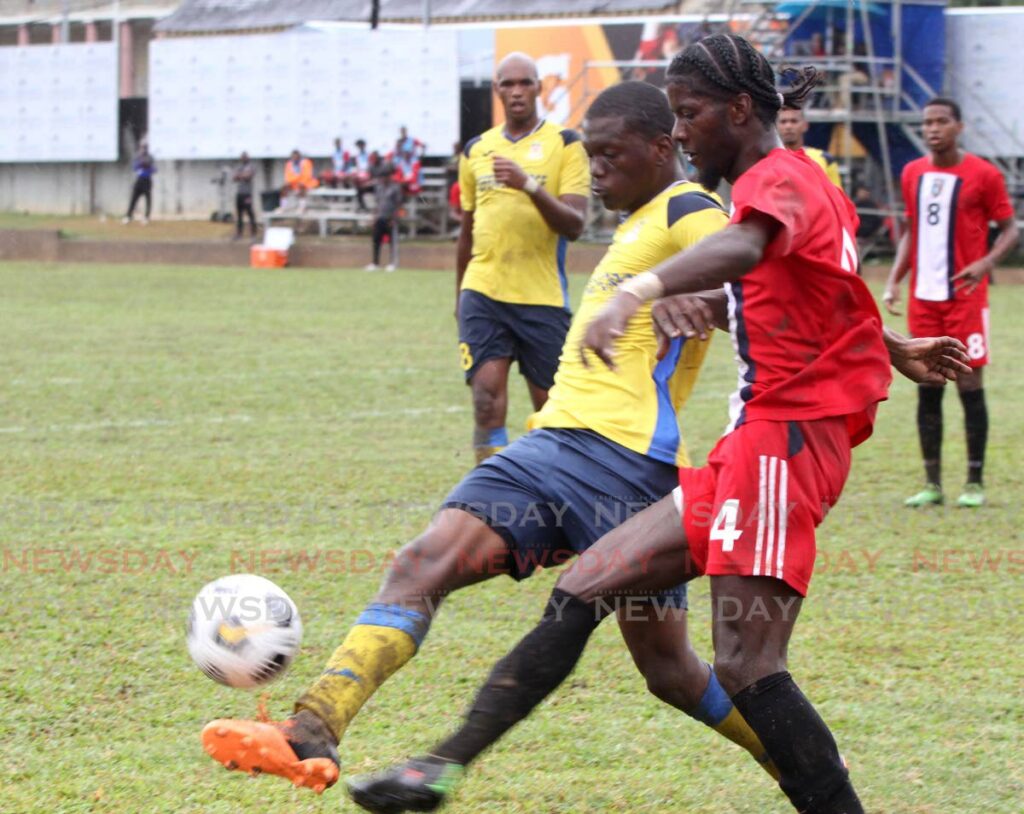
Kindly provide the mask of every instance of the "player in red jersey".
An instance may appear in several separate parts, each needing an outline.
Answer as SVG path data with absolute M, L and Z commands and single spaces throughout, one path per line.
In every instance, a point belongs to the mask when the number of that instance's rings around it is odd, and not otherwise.
M 890 313 L 899 314 L 900 281 L 911 270 L 908 327 L 913 336 L 949 334 L 966 344 L 973 372 L 956 381 L 964 411 L 968 453 L 967 483 L 957 502 L 960 507 L 980 507 L 984 502 L 982 477 L 989 421 L 983 388 L 982 370 L 989 360 L 988 319 L 988 275 L 1016 243 L 1019 235 L 1002 175 L 992 164 L 959 148 L 958 139 L 963 129 L 959 105 L 949 98 L 935 98 L 923 109 L 923 133 L 930 154 L 907 164 L 902 173 L 902 191 L 909 225 L 900 241 L 883 300 Z M 942 503 L 941 464 L 943 387 L 921 385 L 919 391 L 917 423 L 926 476 L 926 488 L 904 501 L 910 507 Z M 988 244 L 989 222 L 996 221 L 1000 232 L 990 251 Z
M 849 199 L 822 178 L 812 159 L 783 150 L 773 123 L 782 104 L 800 104 L 819 78 L 808 68 L 786 95 L 777 92 L 771 66 L 744 38 L 720 33 L 688 47 L 669 67 L 666 88 L 676 119 L 674 134 L 710 189 L 723 178 L 732 183 L 735 212 L 730 226 L 649 271 L 627 280 L 588 328 L 581 351 L 589 364 L 615 364 L 615 341 L 644 302 L 665 295 L 728 288 L 728 320 L 740 362 L 740 387 L 733 399 L 731 427 L 704 468 L 680 470 L 680 489 L 600 539 L 587 559 L 563 573 L 539 625 L 497 664 L 469 710 L 460 730 L 423 757 L 382 776 L 375 785 L 386 794 L 388 813 L 433 810 L 451 785 L 445 782 L 525 716 L 570 673 L 598 622 L 616 608 L 615 598 L 705 573 L 711 576 L 716 670 L 724 670 L 723 685 L 779 768 L 781 788 L 804 814 L 859 814 L 863 812 L 829 730 L 786 671 L 786 648 L 806 589 L 815 552 L 814 528 L 844 487 L 852 447 L 870 435 L 876 404 L 887 396 L 890 360 L 913 380 L 939 382 L 967 370 L 964 347 L 952 338 L 907 340 L 882 328 L 880 314 L 857 271 L 856 216 Z M 655 319 L 663 338 L 700 335 L 712 318 L 677 315 L 663 307 Z

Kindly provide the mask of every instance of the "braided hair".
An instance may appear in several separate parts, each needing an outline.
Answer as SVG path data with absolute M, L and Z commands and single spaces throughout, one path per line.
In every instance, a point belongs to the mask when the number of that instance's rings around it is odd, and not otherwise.
M 709 96 L 725 100 L 739 93 L 746 93 L 751 97 L 757 117 L 766 125 L 772 125 L 781 107 L 800 108 L 813 87 L 821 81 L 820 73 L 814 67 L 806 67 L 798 71 L 788 71 L 786 78 L 792 81 L 785 91 L 776 88 L 774 71 L 765 57 L 744 38 L 733 34 L 721 33 L 706 37 L 692 44 L 673 59 L 665 76 L 669 84 L 696 76 Z

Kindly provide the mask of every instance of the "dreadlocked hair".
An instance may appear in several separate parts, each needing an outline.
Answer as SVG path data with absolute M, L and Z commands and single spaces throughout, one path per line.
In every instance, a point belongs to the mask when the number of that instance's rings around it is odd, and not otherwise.
M 706 37 L 692 44 L 673 59 L 666 74 L 668 84 L 696 75 L 704 86 L 710 96 L 724 100 L 738 93 L 747 93 L 752 99 L 757 116 L 766 125 L 772 125 L 780 108 L 787 107 L 800 109 L 809 93 L 821 80 L 820 72 L 812 67 L 786 71 L 784 77 L 789 83 L 785 89 L 778 89 L 775 84 L 775 74 L 767 59 L 744 38 L 733 34 L 721 33 Z

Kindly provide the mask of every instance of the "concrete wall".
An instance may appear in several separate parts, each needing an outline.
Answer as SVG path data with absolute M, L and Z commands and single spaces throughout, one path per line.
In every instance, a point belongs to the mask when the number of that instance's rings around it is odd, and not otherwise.
M 128 206 L 133 179 L 130 163 L 126 160 L 116 163 L 0 164 L 0 211 L 14 211 L 45 214 L 97 214 L 122 215 Z M 218 187 L 210 181 L 218 175 L 223 162 L 207 161 L 162 161 L 158 160 L 153 186 L 153 216 L 157 218 L 207 218 L 218 206 Z M 256 195 L 263 189 L 278 187 L 283 179 L 283 161 L 257 162 Z M 228 207 L 234 210 L 234 185 L 228 182 Z

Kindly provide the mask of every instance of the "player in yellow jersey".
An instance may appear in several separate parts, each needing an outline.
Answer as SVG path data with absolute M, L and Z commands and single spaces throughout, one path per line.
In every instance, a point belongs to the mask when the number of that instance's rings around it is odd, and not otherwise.
M 443 598 L 453 591 L 501 574 L 524 580 L 539 566 L 555 565 L 584 550 L 636 512 L 670 493 L 677 483 L 677 465 L 687 463 L 677 415 L 690 393 L 707 348 L 712 308 L 724 310 L 725 297 L 717 294 L 668 302 L 639 312 L 623 337 L 616 375 L 601 365 L 583 366 L 578 357 L 579 339 L 588 322 L 623 282 L 724 227 L 728 219 L 717 197 L 684 179 L 671 134 L 673 119 L 663 93 L 647 83 L 629 82 L 604 91 L 591 106 L 585 126 L 595 189 L 607 206 L 626 213 L 610 248 L 592 276 L 565 346 L 549 401 L 530 419 L 532 430 L 470 472 L 447 497 L 427 530 L 400 551 L 379 593 L 366 608 L 317 681 L 297 701 L 295 715 L 278 724 L 223 719 L 209 723 L 202 734 L 206 751 L 230 768 L 275 773 L 319 791 L 337 778 L 337 743 L 364 702 L 416 653 Z M 764 750 L 726 697 L 709 666 L 698 658 L 687 641 L 684 586 L 657 595 L 634 597 L 620 619 L 621 631 L 652 693 L 744 746 L 760 761 Z M 664 308 L 693 314 L 694 336 L 676 339 L 660 354 L 652 320 L 665 317 Z M 440 772 L 450 781 L 462 769 L 450 760 L 434 767 Z
M 809 125 L 800 109 L 782 106 L 777 116 L 776 126 L 783 144 L 787 149 L 795 151 L 801 150 L 819 165 L 833 184 L 842 190 L 842 183 L 839 171 L 838 163 L 832 155 L 820 149 L 804 145 L 804 137 Z
M 474 451 L 477 463 L 508 444 L 506 422 L 509 369 L 515 359 L 527 383 L 534 409 L 539 409 L 547 398 L 571 316 L 565 274 L 567 241 L 577 239 L 583 231 L 590 181 L 586 157 L 578 133 L 538 118 L 537 104 L 540 84 L 535 63 L 524 54 L 512 53 L 499 63 L 494 84 L 505 113 L 505 123 L 468 142 L 460 159 L 459 172 L 463 218 L 457 246 L 456 293 L 461 365 L 471 390 L 474 410 Z

